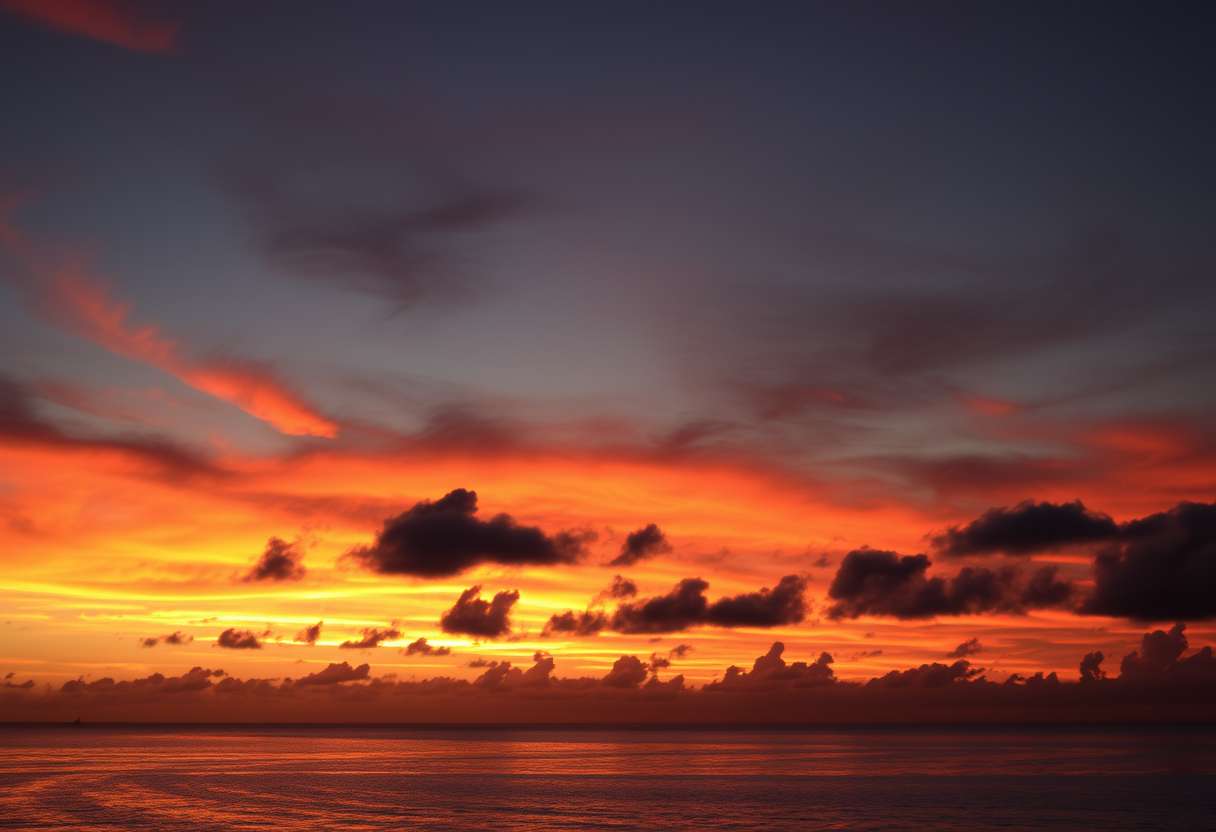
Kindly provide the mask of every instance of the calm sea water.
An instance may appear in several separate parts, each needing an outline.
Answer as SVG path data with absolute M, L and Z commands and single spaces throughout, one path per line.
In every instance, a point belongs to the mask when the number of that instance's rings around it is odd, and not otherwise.
M 688 730 L 436 729 L 320 727 L 222 728 L 0 727 L 0 828 L 30 830 L 385 830 L 472 828 L 519 830 L 612 829 L 682 830 L 821 829 L 1169 829 L 1216 829 L 1216 733 L 1210 729 L 906 729 L 718 731 Z

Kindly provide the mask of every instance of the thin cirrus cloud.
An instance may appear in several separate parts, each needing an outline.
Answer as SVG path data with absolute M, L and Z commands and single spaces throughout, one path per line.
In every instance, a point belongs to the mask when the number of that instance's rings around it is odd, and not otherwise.
M 194 360 L 184 356 L 181 347 L 154 325 L 133 323 L 131 305 L 114 298 L 78 256 L 59 253 L 48 256 L 5 216 L 0 216 L 0 245 L 24 267 L 21 272 L 5 275 L 55 324 L 122 357 L 160 369 L 190 387 L 228 403 L 288 435 L 334 438 L 340 427 L 292 389 L 267 366 L 250 360 Z
M 54 271 L 49 298 L 53 316 L 74 332 L 123 357 L 161 369 L 193 388 L 231 404 L 288 435 L 332 438 L 338 434 L 338 426 L 278 379 L 268 367 L 249 361 L 220 361 L 198 362 L 185 358 L 176 342 L 163 335 L 156 326 L 132 324 L 130 306 L 110 297 L 107 291 L 78 264 L 69 264 Z
M 133 4 L 117 0 L 0 0 L 0 9 L 20 16 L 37 24 L 53 30 L 110 44 L 129 50 L 148 53 L 170 53 L 176 49 L 181 26 L 179 22 L 145 17 Z
M 398 310 L 441 295 L 462 294 L 473 281 L 467 267 L 468 251 L 480 236 L 533 211 L 538 200 L 518 188 L 493 182 L 473 172 L 488 130 L 483 126 L 459 126 L 454 116 L 426 102 L 420 93 L 389 105 L 320 92 L 284 101 L 276 91 L 273 107 L 260 100 L 251 109 L 249 130 L 254 139 L 223 167 L 220 183 L 247 212 L 259 251 L 271 267 L 291 278 L 321 283 L 385 299 Z M 365 188 L 370 175 L 378 183 L 377 198 L 369 201 Z M 387 204 L 379 197 L 392 195 Z

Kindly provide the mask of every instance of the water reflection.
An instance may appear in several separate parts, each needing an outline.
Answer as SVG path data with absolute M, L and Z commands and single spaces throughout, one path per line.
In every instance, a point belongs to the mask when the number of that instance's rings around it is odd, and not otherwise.
M 512 829 L 627 828 L 708 829 L 963 828 L 1201 828 L 1216 808 L 1216 732 L 1204 729 L 1126 730 L 878 730 L 830 731 L 421 730 L 332 728 L 202 729 L 0 727 L 0 829 L 277 829 L 434 829 L 463 825 Z

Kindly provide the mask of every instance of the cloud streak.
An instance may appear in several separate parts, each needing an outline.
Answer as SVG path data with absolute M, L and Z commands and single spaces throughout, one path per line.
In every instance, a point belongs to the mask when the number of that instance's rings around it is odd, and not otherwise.
M 149 19 L 138 12 L 137 8 L 120 0 L 0 0 L 0 8 L 53 30 L 102 42 L 137 52 L 169 54 L 176 49 L 181 24 L 173 21 Z

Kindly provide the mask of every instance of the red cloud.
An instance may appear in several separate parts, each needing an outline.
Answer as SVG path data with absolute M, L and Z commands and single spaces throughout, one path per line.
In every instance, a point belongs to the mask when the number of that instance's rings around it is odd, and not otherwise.
M 145 19 L 140 10 L 130 3 L 119 0 L 0 0 L 0 7 L 51 29 L 92 39 L 135 51 L 151 53 L 168 53 L 175 49 L 180 23 Z
M 54 316 L 74 331 L 121 356 L 152 365 L 173 375 L 189 386 L 232 404 L 253 416 L 272 425 L 285 434 L 330 437 L 337 435 L 338 426 L 320 414 L 265 368 L 249 363 L 197 363 L 183 358 L 175 342 L 164 335 L 155 326 L 134 324 L 130 320 L 130 307 L 110 297 L 103 287 L 77 264 L 59 268 L 53 275 L 50 298 Z

